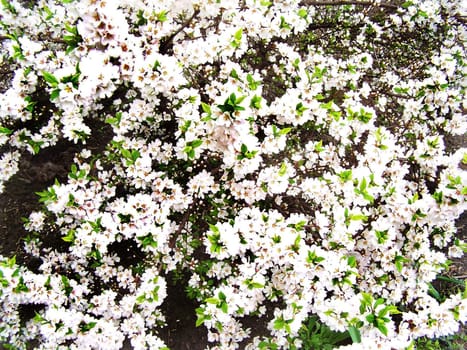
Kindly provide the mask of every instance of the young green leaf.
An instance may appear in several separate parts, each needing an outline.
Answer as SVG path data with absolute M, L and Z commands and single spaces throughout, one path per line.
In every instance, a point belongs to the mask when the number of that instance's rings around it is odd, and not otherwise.
M 8 135 L 12 134 L 13 131 L 12 130 L 5 127 L 1 127 L 0 125 L 0 134 L 3 134 Z
M 46 71 L 42 71 L 42 74 L 46 82 L 51 86 L 55 88 L 58 86 L 59 82 L 57 78 L 52 74 Z

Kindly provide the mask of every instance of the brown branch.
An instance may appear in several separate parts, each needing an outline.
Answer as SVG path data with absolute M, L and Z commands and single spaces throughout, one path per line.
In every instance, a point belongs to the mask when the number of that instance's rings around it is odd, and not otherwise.
M 10 74 L 14 73 L 13 72 L 13 70 L 5 69 L 0 69 L 0 75 L 2 76 Z
M 33 37 L 31 38 L 42 42 L 51 42 L 60 44 L 64 44 L 68 43 L 64 40 L 59 38 L 55 38 L 46 36 L 44 34 L 40 34 L 36 37 Z M 9 39 L 14 40 L 9 37 L 10 36 L 0 35 L 0 41 L 1 41 Z
M 191 215 L 192 211 L 193 210 L 187 210 L 184 214 L 180 223 L 177 229 L 169 240 L 169 246 L 170 248 L 174 248 L 176 244 L 177 239 L 185 227 Z
M 59 38 L 55 38 L 49 37 L 48 36 L 44 37 L 45 36 L 40 34 L 37 36 L 37 40 L 43 42 L 49 42 L 61 44 L 66 44 L 68 43 L 64 40 Z
M 319 1 L 305 0 L 301 2 L 301 5 L 314 6 L 338 6 L 347 5 L 364 6 L 368 6 L 383 7 L 391 9 L 397 9 L 400 7 L 391 3 L 384 2 L 378 3 L 374 1 L 347 1 L 343 0 L 329 1 Z
M 162 41 L 159 50 L 162 54 L 167 52 L 169 47 L 173 44 L 172 42 L 176 35 L 178 35 L 181 31 L 189 26 L 196 16 L 200 13 L 200 9 L 196 9 L 193 13 L 191 17 L 186 20 L 177 30 L 168 37 Z
M 408 95 L 398 94 L 390 91 L 384 90 L 378 90 L 377 92 L 378 94 L 371 93 L 372 97 L 375 97 L 382 94 L 383 95 L 392 97 L 397 98 L 405 99 L 408 100 L 413 98 L 412 96 Z

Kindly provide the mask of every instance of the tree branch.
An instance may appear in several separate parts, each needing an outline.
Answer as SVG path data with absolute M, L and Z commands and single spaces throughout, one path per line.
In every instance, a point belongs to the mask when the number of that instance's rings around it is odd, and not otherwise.
M 379 3 L 375 1 L 351 1 L 347 0 L 325 1 L 321 1 L 305 0 L 301 2 L 302 5 L 313 6 L 336 6 L 347 5 L 364 6 L 368 6 L 383 7 L 391 9 L 398 9 L 399 6 L 391 3 L 383 2 Z
M 46 34 L 41 33 L 34 37 L 35 36 L 30 37 L 41 42 L 49 42 L 61 44 L 65 44 L 68 43 L 64 40 L 59 38 L 55 38 L 51 37 Z M 10 37 L 4 35 L 0 35 L 0 41 L 11 39 Z
M 162 53 L 166 53 L 171 45 L 173 44 L 172 42 L 176 35 L 177 35 L 184 29 L 189 26 L 196 16 L 200 13 L 200 9 L 195 9 L 191 17 L 186 20 L 178 29 L 167 38 L 162 41 L 159 50 Z
M 174 248 L 176 244 L 177 239 L 185 227 L 191 215 L 192 211 L 190 209 L 185 212 L 177 229 L 169 240 L 169 246 L 170 248 Z

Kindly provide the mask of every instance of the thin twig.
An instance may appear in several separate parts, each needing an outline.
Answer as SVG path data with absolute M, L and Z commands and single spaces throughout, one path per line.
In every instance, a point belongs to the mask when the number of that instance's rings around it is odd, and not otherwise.
M 42 42 L 49 42 L 61 44 L 66 44 L 68 43 L 64 40 L 59 38 L 45 37 L 43 35 L 39 35 L 36 39 Z
M 301 2 L 302 5 L 313 6 L 336 6 L 349 5 L 364 6 L 368 6 L 383 7 L 393 9 L 397 9 L 400 7 L 391 3 L 383 2 L 379 3 L 375 1 L 347 1 L 343 0 L 335 1 L 319 1 L 305 0 Z
M 169 241 L 169 247 L 174 248 L 176 244 L 177 239 L 185 227 L 190 217 L 192 212 L 191 210 L 187 210 L 184 214 L 180 223 L 177 229 L 173 234 Z
M 42 42 L 51 42 L 60 44 L 64 44 L 68 43 L 64 40 L 63 39 L 50 37 L 43 34 L 40 34 L 36 37 L 32 37 L 32 38 Z M 0 41 L 6 40 L 8 39 L 12 39 L 11 37 L 3 35 L 0 35 Z
M 160 49 L 160 52 L 165 52 L 175 37 L 177 35 L 184 29 L 189 26 L 195 17 L 200 13 L 200 9 L 196 9 L 193 13 L 191 17 L 184 22 L 178 29 L 162 42 Z
M 410 99 L 414 98 L 412 96 L 399 94 L 388 91 L 385 91 L 379 90 L 378 93 L 381 94 L 392 97 L 404 99 Z M 373 96 L 377 96 L 376 94 Z

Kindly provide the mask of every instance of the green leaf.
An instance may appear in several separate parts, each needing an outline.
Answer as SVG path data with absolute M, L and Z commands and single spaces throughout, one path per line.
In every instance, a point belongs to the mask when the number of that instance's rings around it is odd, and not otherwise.
M 138 20 L 137 19 L 136 25 L 139 26 L 146 25 L 148 21 L 147 20 L 144 16 L 144 12 L 141 8 L 137 13 L 136 15 Z
M 258 152 L 257 150 L 249 151 L 246 145 L 242 143 L 240 153 L 237 157 L 238 160 L 247 159 L 253 159 Z
M 235 32 L 234 37 L 235 40 L 240 41 L 242 39 L 243 29 L 244 28 L 241 28 Z
M 350 326 L 348 330 L 348 331 L 353 342 L 354 343 L 361 343 L 361 335 L 359 329 L 354 326 Z
M 299 116 L 302 116 L 304 112 L 305 111 L 309 109 L 310 108 L 305 107 L 300 101 L 296 106 L 296 111 Z
M 376 326 L 379 331 L 386 336 L 388 335 L 388 330 L 385 324 L 385 322 L 379 319 L 377 319 L 377 324 Z
M 35 193 L 40 197 L 38 201 L 47 205 L 48 203 L 56 201 L 58 198 L 54 188 L 52 187 L 49 188 L 43 191 L 37 192 Z
M 4 9 L 12 13 L 13 14 L 17 14 L 17 12 L 14 6 L 7 0 L 1 0 L 1 2 L 3 6 Z
M 442 302 L 444 298 L 441 295 L 434 287 L 431 283 L 427 283 L 428 287 L 428 293 L 433 297 L 439 302 Z
M 136 298 L 136 302 L 137 304 L 141 304 L 145 302 L 146 300 L 146 298 L 144 294 L 141 295 L 140 295 Z
M 201 107 L 203 111 L 204 112 L 210 115 L 212 114 L 210 105 L 207 104 L 203 102 L 201 102 Z
M 373 306 L 374 310 L 375 309 L 380 305 L 384 304 L 385 300 L 384 298 L 378 298 L 375 302 Z M 385 315 L 385 313 L 381 315 L 381 317 Z M 380 317 L 381 312 L 380 310 L 380 313 L 378 314 Z
M 64 24 L 65 28 L 66 31 L 70 33 L 74 36 L 78 34 L 78 31 L 76 26 L 72 26 L 69 24 L 65 22 Z
M 397 314 L 401 314 L 401 313 L 397 308 L 396 306 L 392 305 L 388 305 L 378 312 L 378 317 L 381 318 L 385 317 L 388 314 L 392 315 Z M 375 309 L 377 307 L 375 306 L 374 306 Z M 383 302 L 384 304 L 384 300 L 383 298 Z M 374 304 L 376 305 L 376 303 Z
M 218 234 L 220 233 L 219 229 L 216 225 L 210 224 L 209 223 L 209 227 L 212 232 Z
M 308 263 L 317 264 L 325 260 L 325 258 L 323 257 L 317 256 L 315 252 L 313 251 L 308 251 L 308 254 L 306 260 Z
M 78 46 L 70 45 L 66 48 L 65 53 L 67 55 L 68 55 Z
M 374 323 L 376 318 L 374 314 L 369 314 L 364 318 L 366 319 L 368 323 L 372 324 Z
M 314 149 L 315 152 L 319 153 L 323 151 L 324 151 L 323 142 L 321 139 L 320 141 L 315 144 Z
M 0 134 L 2 134 L 9 135 L 13 133 L 13 131 L 5 127 L 1 127 L 0 125 Z
M 237 80 L 240 80 L 240 78 L 238 74 L 235 69 L 232 69 L 230 73 L 230 77 L 231 77 Z
M 260 0 L 260 4 L 261 6 L 270 7 L 272 5 L 272 1 L 264 0 Z
M 366 190 L 367 184 L 366 180 L 367 179 L 363 178 L 360 183 L 360 184 L 359 188 L 361 192 L 364 192 Z
M 195 327 L 198 327 L 202 325 L 207 318 L 198 315 L 195 325 Z
M 362 301 L 361 302 L 364 307 L 371 307 L 371 306 L 373 303 L 373 297 L 372 295 L 368 293 L 363 292 L 361 293 L 362 297 Z M 363 313 L 362 311 L 361 313 Z
M 127 159 L 131 159 L 131 152 L 129 150 L 125 149 L 122 148 L 121 151 L 122 156 Z
M 131 160 L 135 161 L 139 158 L 140 158 L 141 155 L 139 151 L 137 150 L 133 150 L 131 153 Z
M 302 19 L 306 19 L 308 15 L 308 13 L 306 9 L 304 8 L 300 8 L 298 11 L 298 16 L 302 18 Z
M 395 264 L 396 268 L 399 273 L 402 271 L 403 266 L 405 262 L 408 262 L 408 258 L 407 260 L 405 257 L 398 255 L 395 258 Z
M 242 96 L 238 98 L 234 98 L 232 101 L 233 103 L 234 101 L 235 105 L 237 105 L 241 103 L 247 96 Z M 241 110 L 244 110 L 243 106 Z M 235 96 L 233 93 L 231 96 L 233 95 L 235 97 Z
M 406 9 L 413 5 L 413 2 L 411 1 L 407 1 L 405 2 L 400 6 L 405 9 Z
M 191 147 L 188 146 L 184 148 L 184 152 L 186 153 L 188 158 L 190 159 L 194 159 L 195 157 L 195 152 L 192 147 Z
M 243 28 L 241 28 L 235 32 L 233 36 L 233 39 L 230 44 L 231 44 L 232 47 L 236 48 L 240 47 L 241 43 L 242 36 L 243 32 Z
M 282 29 L 289 29 L 290 31 L 291 27 L 290 26 L 286 21 L 284 16 L 281 16 L 280 19 L 280 23 L 279 28 Z
M 381 231 L 375 230 L 375 234 L 377 238 L 378 243 L 380 244 L 384 244 L 388 239 L 388 230 Z
M 357 261 L 355 257 L 356 256 L 349 256 L 347 259 L 347 263 L 350 267 L 355 268 L 357 265 Z
M 368 193 L 367 192 L 363 192 L 365 193 L 362 193 L 363 198 L 372 204 L 374 203 L 374 197 Z
M 198 139 L 197 140 L 191 141 L 191 143 L 190 144 L 193 149 L 197 148 L 202 145 L 203 141 Z
M 158 244 L 157 241 L 155 241 L 151 233 L 150 233 L 147 235 L 142 237 L 138 237 L 138 240 L 141 241 L 141 245 L 145 248 L 145 247 L 150 246 L 156 248 L 157 248 Z
M 90 322 L 88 323 L 84 323 L 79 326 L 81 332 L 83 333 L 87 332 L 93 328 L 97 325 L 97 322 Z
M 45 80 L 49 85 L 53 87 L 57 87 L 59 83 L 58 79 L 52 74 L 48 72 L 44 71 L 42 71 L 42 74 Z
M 247 74 L 247 78 L 248 86 L 250 90 L 256 90 L 259 86 L 262 83 L 259 81 L 255 81 L 252 75 L 251 74 Z
M 276 330 L 280 330 L 284 328 L 285 328 L 286 323 L 282 317 L 280 317 L 274 320 L 273 328 Z
M 18 283 L 14 289 L 13 290 L 14 293 L 29 292 L 29 289 L 24 282 L 24 279 L 21 275 L 20 277 Z
M 49 7 L 45 6 L 43 7 L 43 11 L 46 15 L 45 20 L 48 21 L 54 17 L 54 13 L 51 11 Z
M 394 87 L 393 89 L 395 93 L 400 94 L 407 94 L 409 90 L 409 88 Z
M 339 173 L 338 175 L 341 180 L 341 181 L 346 182 L 352 179 L 352 170 L 350 169 L 346 170 L 345 170 Z
M 281 165 L 280 169 L 279 170 L 278 175 L 282 177 L 282 176 L 286 175 L 287 171 L 287 166 L 285 162 L 284 161 Z
M 18 268 L 17 267 L 13 273 L 12 272 L 12 277 L 19 277 L 20 275 L 20 269 Z
M 252 289 L 257 288 L 257 289 L 265 287 L 264 286 L 264 284 L 257 282 L 253 282 L 255 281 L 251 282 L 248 286 L 248 288 Z
M 74 35 L 64 35 L 63 38 L 64 41 L 69 44 L 74 43 L 74 42 L 76 38 Z
M 198 327 L 202 325 L 206 320 L 210 320 L 212 316 L 204 314 L 204 309 L 200 307 L 195 310 L 197 315 L 197 318 L 195 326 Z
M 250 107 L 256 109 L 260 109 L 261 107 L 261 105 L 262 97 L 255 95 L 254 95 L 251 100 L 250 103 Z
M 351 214 L 349 218 L 351 219 L 349 220 L 356 221 L 367 221 L 368 217 L 366 215 L 360 214 Z
M 67 234 L 66 236 L 62 237 L 62 240 L 66 242 L 73 243 L 75 239 L 75 231 L 74 229 L 70 229 Z
M 12 255 L 14 256 L 10 258 L 8 258 L 4 261 L 3 261 L 1 265 L 7 267 L 11 269 L 16 265 L 16 255 Z
M 223 312 L 227 314 L 228 312 L 228 304 L 226 302 L 222 302 L 220 307 Z
M 50 100 L 52 101 L 59 97 L 60 91 L 59 89 L 54 89 L 50 94 Z
M 12 47 L 14 52 L 13 53 L 12 57 L 15 59 L 20 60 L 24 60 L 25 58 L 25 57 L 20 46 L 18 45 L 13 45 Z
M 428 16 L 427 12 L 420 10 L 418 10 L 417 13 L 417 15 L 424 18 L 428 18 Z
M 442 204 L 443 202 L 443 192 L 441 191 L 437 191 L 439 192 L 435 192 L 432 196 L 435 200 L 437 204 Z
M 326 103 L 322 103 L 319 107 L 327 110 L 332 110 L 332 108 L 334 104 L 335 103 L 331 100 Z
M 217 305 L 219 303 L 219 299 L 214 297 L 209 298 L 205 299 L 205 302 L 210 304 Z
M 115 117 L 107 117 L 105 120 L 105 122 L 109 124 L 118 126 L 120 124 L 123 112 L 118 112 L 116 114 L 115 112 Z
M 167 18 L 168 11 L 164 10 L 158 13 L 156 13 L 156 17 L 158 22 L 163 22 L 167 21 L 168 17 Z

